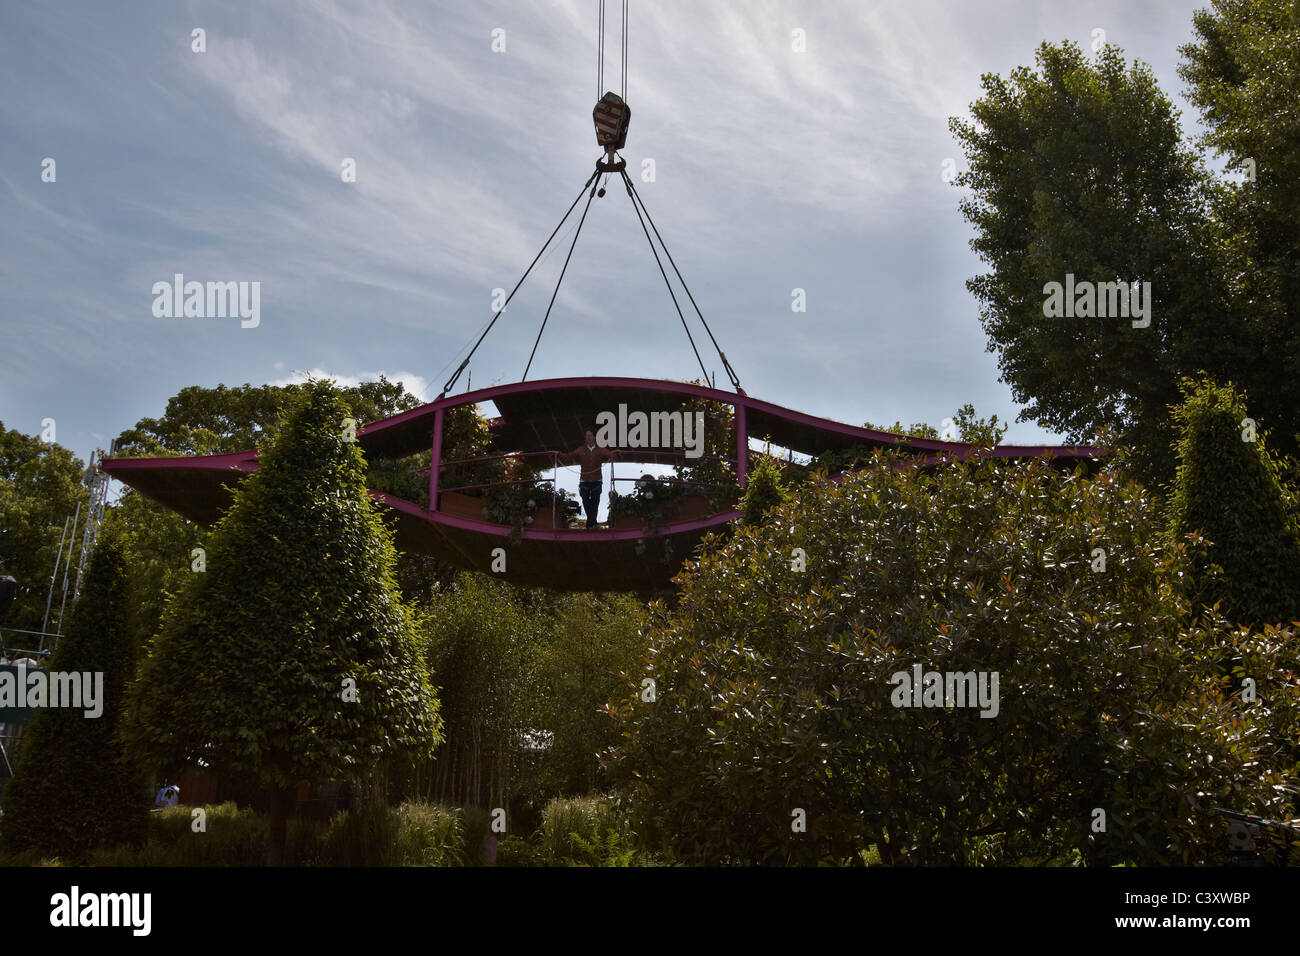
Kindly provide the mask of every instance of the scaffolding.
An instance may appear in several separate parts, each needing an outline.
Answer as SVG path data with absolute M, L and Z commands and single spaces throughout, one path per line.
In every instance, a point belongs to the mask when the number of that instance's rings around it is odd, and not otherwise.
M 103 455 L 97 449 L 91 456 L 89 465 L 84 474 L 84 481 L 89 491 L 88 511 L 83 529 L 82 545 L 79 557 L 73 593 L 74 604 L 80 595 L 84 573 L 99 530 L 107 500 L 111 477 L 98 467 Z M 110 450 L 110 457 L 115 451 L 115 440 Z
M 62 626 L 68 598 L 70 576 L 78 524 L 81 520 L 82 506 L 79 501 L 74 515 L 66 519 L 48 589 L 45 613 L 39 635 L 38 653 L 46 653 L 46 637 L 50 638 L 50 652 L 62 633 Z M 79 597 L 85 573 L 102 521 L 107 502 L 111 477 L 99 467 L 104 457 L 101 450 L 95 449 L 89 457 L 89 464 L 83 473 L 83 483 L 89 492 L 82 527 L 81 547 L 76 560 L 76 572 L 72 587 L 72 598 L 74 605 Z M 55 632 L 49 632 L 49 622 L 53 596 L 60 570 L 60 563 L 63 567 L 62 594 Z M 115 452 L 117 442 L 113 442 L 109 456 Z M 64 554 L 65 542 L 67 546 L 66 558 Z

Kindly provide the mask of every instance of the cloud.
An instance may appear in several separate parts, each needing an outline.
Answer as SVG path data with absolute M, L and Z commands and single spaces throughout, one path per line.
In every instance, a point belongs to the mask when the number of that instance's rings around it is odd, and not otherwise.
M 341 387 L 355 387 L 365 382 L 378 381 L 382 376 L 392 382 L 402 384 L 412 395 L 426 403 L 432 401 L 436 394 L 433 383 L 420 375 L 408 372 L 394 372 L 380 371 L 351 374 L 333 373 L 320 368 L 314 368 L 310 370 L 294 370 L 290 375 L 273 380 L 267 384 L 278 386 L 304 383 L 310 379 L 331 379 Z
M 493 289 L 510 290 L 594 167 L 595 25 L 591 0 L 409 4 L 388 0 L 295 0 L 274 5 L 237 0 L 224 4 L 15 6 L 0 34 L 0 181 L 0 299 L 9 348 L 0 372 L 7 416 L 37 420 L 49 411 L 107 434 L 162 408 L 186 384 L 247 381 L 273 369 L 403 368 L 406 385 L 427 400 L 489 319 Z M 1131 56 L 1151 59 L 1164 88 L 1177 102 L 1176 46 L 1189 37 L 1194 0 L 1155 5 L 1103 0 L 1068 6 L 1033 0 L 875 0 L 746 0 L 745 4 L 663 0 L 631 6 L 629 172 L 712 328 L 752 395 L 845 421 L 941 419 L 967 399 L 1005 419 L 1017 411 L 989 353 L 965 279 L 982 271 L 941 164 L 961 157 L 946 124 L 980 95 L 980 75 L 1031 63 L 1038 42 L 1072 37 L 1086 47 L 1096 25 Z M 627 195 L 615 179 L 592 206 L 529 378 L 586 373 L 678 378 L 699 373 Z M 264 320 L 257 331 L 152 318 L 150 287 L 180 271 L 198 280 L 260 280 Z M 523 369 L 569 246 L 564 232 L 474 358 L 474 384 L 514 380 Z M 606 87 L 617 86 L 617 11 L 607 29 Z M 681 300 L 708 369 L 720 365 L 685 299 Z M 208 53 L 191 53 L 188 33 L 197 22 L 207 30 Z M 58 184 L 40 183 L 39 159 L 58 158 Z M 807 289 L 808 313 L 790 313 L 792 288 Z M 505 30 L 507 52 L 492 53 L 492 30 Z M 344 158 L 357 161 L 356 183 L 340 178 Z M 807 52 L 792 49 L 793 30 L 806 31 Z M 642 179 L 643 160 L 654 159 L 655 181 Z

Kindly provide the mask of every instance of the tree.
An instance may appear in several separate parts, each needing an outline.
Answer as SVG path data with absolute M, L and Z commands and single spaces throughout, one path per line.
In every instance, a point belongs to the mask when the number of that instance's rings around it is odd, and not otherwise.
M 203 545 L 204 537 L 201 527 L 131 489 L 127 489 L 117 501 L 106 509 L 105 527 L 112 525 L 118 529 L 127 564 L 131 628 L 137 645 L 142 647 L 157 633 L 169 592 L 176 593 L 192 573 L 191 568 L 196 560 L 195 549 Z
M 201 763 L 219 772 L 250 777 L 272 792 L 269 862 L 281 862 L 290 789 L 303 779 L 318 783 L 360 773 L 388 755 L 412 760 L 430 755 L 440 738 L 440 715 L 416 641 L 413 616 L 396 589 L 391 531 L 381 521 L 377 503 L 366 493 L 364 457 L 344 429 L 352 410 L 326 382 L 304 385 L 257 470 L 237 488 L 234 503 L 206 539 L 206 571 L 194 573 L 170 603 L 136 681 L 132 743 L 151 765 L 166 773 Z
M 977 418 L 973 404 L 967 402 L 957 410 L 951 420 L 955 432 L 947 438 L 967 443 L 990 446 L 999 444 L 1007 430 L 1007 425 L 999 423 L 997 414 L 988 419 Z M 863 427 L 892 434 L 942 441 L 946 436 L 933 426 L 926 423 L 918 423 L 905 427 L 897 420 L 892 427 L 883 427 L 867 422 Z
M 909 426 L 904 426 L 900 421 L 896 421 L 892 426 L 886 427 L 867 422 L 863 424 L 863 428 L 887 432 L 891 434 L 930 439 L 940 439 L 940 434 L 933 426 L 926 423 L 915 423 Z
M 1213 0 L 1208 9 L 1198 10 L 1193 19 L 1197 40 L 1180 48 L 1184 61 L 1178 73 L 1188 83 L 1187 96 L 1200 111 L 1204 132 L 1198 143 L 1215 151 L 1237 175 L 1220 183 L 1212 194 L 1219 244 L 1229 259 L 1222 278 L 1234 301 L 1234 338 L 1246 331 L 1253 351 L 1219 380 L 1230 378 L 1246 389 L 1258 418 L 1289 431 L 1274 435 L 1278 449 L 1296 455 L 1300 440 L 1293 432 L 1300 403 L 1300 383 L 1293 371 L 1300 363 L 1300 189 L 1300 131 L 1292 116 L 1293 104 L 1300 99 L 1300 14 L 1293 0 Z
M 122 721 L 127 684 L 134 669 L 138 648 L 131 636 L 125 555 L 120 539 L 111 527 L 101 533 L 88 564 L 83 590 L 50 662 L 48 674 L 92 674 L 103 683 L 97 692 L 100 714 L 87 713 L 86 709 L 39 707 L 26 733 L 14 777 L 4 790 L 3 843 L 13 851 L 33 850 L 74 861 L 82 861 L 87 851 L 98 846 L 141 841 L 147 820 L 147 782 L 124 753 L 118 735 Z
M 303 389 L 303 385 L 245 385 L 241 387 L 186 387 L 170 399 L 162 417 L 142 419 L 117 438 L 118 457 L 158 457 L 233 453 L 271 445 L 279 420 Z M 141 521 L 151 532 L 140 535 L 137 544 L 141 556 L 154 555 L 138 565 L 151 581 L 188 564 L 188 557 L 178 566 L 175 557 L 179 544 L 187 544 L 184 554 L 197 544 L 198 530 L 160 505 L 138 496 L 133 500 L 124 497 L 132 521 Z M 350 405 L 357 427 L 419 406 L 419 400 L 402 386 L 381 376 L 379 380 L 338 389 L 340 396 Z M 428 476 L 418 474 L 431 463 L 428 449 L 399 463 L 379 458 L 368 462 L 367 487 L 402 497 L 417 504 L 427 504 Z M 450 581 L 454 570 L 426 555 L 402 552 L 397 570 L 399 584 L 407 599 L 425 599 Z M 449 457 L 468 457 L 488 453 L 479 449 L 487 428 L 472 406 L 454 409 L 447 417 L 445 446 L 454 453 Z M 142 626 L 152 635 L 158 619 L 145 614 L 139 616 Z
M 589 793 L 602 782 L 598 755 L 616 741 L 617 732 L 602 709 L 622 691 L 620 672 L 633 669 L 644 646 L 635 599 L 622 594 L 560 593 L 516 586 L 483 574 L 462 571 L 453 587 L 433 600 L 425 617 L 426 651 L 445 721 L 445 741 L 433 770 L 428 796 L 437 801 L 510 808 L 512 820 L 541 809 L 552 796 Z
M 992 74 L 981 78 L 985 95 L 972 105 L 972 122 L 953 118 L 949 123 L 970 164 L 955 183 L 972 191 L 959 208 L 977 232 L 970 245 L 993 270 L 968 281 L 968 288 L 980 299 L 982 323 L 1004 380 L 1025 408 L 1021 416 L 1084 443 L 1099 428 L 1126 429 L 1139 454 L 1134 463 L 1152 480 L 1166 480 L 1172 473 L 1167 407 L 1177 400 L 1178 377 L 1201 367 L 1214 374 L 1237 371 L 1258 362 L 1263 341 L 1231 311 L 1223 288 L 1224 256 L 1208 214 L 1209 177 L 1195 154 L 1182 143 L 1178 115 L 1145 64 L 1126 65 L 1121 51 L 1108 45 L 1090 62 L 1074 43 L 1039 46 L 1036 70 L 1017 68 L 1007 80 Z M 1135 328 L 1130 298 L 1128 316 L 1120 314 L 1121 286 L 1103 296 L 1107 317 L 1049 316 L 1050 283 L 1074 283 L 1119 283 L 1150 292 L 1136 303 L 1149 311 L 1149 326 Z
M 991 447 L 1000 444 L 1007 430 L 1007 426 L 999 422 L 998 416 L 994 414 L 991 418 L 977 418 L 974 406 L 970 403 L 966 403 L 955 412 L 953 422 L 959 441 L 982 447 Z
M 1295 515 L 1278 476 L 1278 467 L 1265 446 L 1265 435 L 1248 416 L 1245 397 L 1230 384 L 1221 387 L 1208 380 L 1186 380 L 1183 385 L 1184 401 L 1172 411 L 1179 429 L 1176 478 L 1168 502 L 1170 530 L 1176 538 L 1198 534 L 1211 542 L 1208 551 L 1197 556 L 1193 575 L 1201 603 L 1219 604 L 1228 619 L 1252 627 L 1300 620 L 1300 544 Z M 1210 573 L 1216 566 L 1222 574 Z
M 999 445 L 1008 428 L 1000 422 L 996 414 L 989 418 L 977 418 L 973 405 L 967 402 L 957 410 L 951 419 L 945 419 L 944 433 L 927 423 L 918 423 L 905 427 L 897 420 L 892 427 L 883 427 L 866 421 L 864 428 L 904 437 L 934 440 L 953 440 L 982 447 L 990 447 Z M 783 476 L 788 491 L 802 484 L 816 472 L 832 475 L 847 470 L 864 467 L 874 459 L 877 447 L 862 443 L 856 443 L 850 446 L 823 452 L 805 466 L 787 465 Z M 899 441 L 894 447 L 902 452 L 918 453 L 905 441 Z M 949 421 L 952 426 L 951 430 L 946 426 Z
M 438 686 L 446 732 L 431 785 L 434 799 L 489 808 L 506 807 L 520 790 L 525 768 L 522 760 L 527 736 L 541 731 L 538 678 L 542 635 L 537 614 L 522 603 L 520 590 L 481 574 L 460 572 L 452 588 L 434 598 L 424 622 L 426 649 L 432 679 Z
M 146 457 L 225 454 L 248 450 L 268 444 L 281 418 L 308 386 L 301 384 L 245 386 L 186 387 L 170 399 L 162 418 L 144 418 L 117 438 L 117 454 L 122 457 Z M 355 386 L 338 388 L 341 398 L 348 403 L 358 427 L 419 406 L 420 402 L 399 383 L 394 383 L 381 376 L 378 382 L 363 382 Z
M 1224 623 L 1199 620 L 1182 589 L 1188 557 L 1159 534 L 1160 512 L 1151 497 L 1111 472 L 1060 474 L 1045 463 L 956 462 L 932 470 L 899 468 L 886 454 L 840 483 L 814 482 L 760 526 L 745 525 L 683 572 L 677 608 L 655 607 L 649 627 L 650 650 L 612 711 L 623 740 L 606 761 L 642 843 L 693 864 L 858 862 L 870 846 L 891 863 L 1212 862 L 1227 851 L 1215 806 L 1285 813 L 1284 756 L 1262 732 L 1279 706 L 1278 726 L 1293 727 L 1298 693 L 1293 679 L 1268 683 L 1281 702 L 1247 705 L 1216 669 L 1219 654 L 1236 639 Z M 920 698 L 897 695 L 917 672 L 971 676 L 975 685 Z M 647 676 L 657 685 L 655 701 L 637 692 Z
M 0 573 L 13 576 L 21 588 L 4 624 L 9 627 L 33 631 L 41 630 L 45 613 L 50 575 L 54 572 L 65 521 L 76 514 L 78 503 L 84 516 L 88 495 L 82 483 L 82 463 L 63 447 L 14 430 L 5 431 L 0 422 Z M 66 560 L 70 543 L 73 562 L 77 563 L 80 553 L 80 533 L 69 525 L 71 541 L 63 541 L 62 560 Z M 58 613 L 60 597 L 56 587 L 54 614 Z
M 557 595 L 545 614 L 549 632 L 542 650 L 540 680 L 543 727 L 552 735 L 552 744 L 543 758 L 540 776 L 544 796 L 588 794 L 607 784 L 598 757 L 618 742 L 618 730 L 608 718 L 604 708 L 622 695 L 624 675 L 635 672 L 647 643 L 640 629 L 642 606 L 630 595 L 575 592 Z M 639 686 L 641 695 L 651 694 L 651 687 Z

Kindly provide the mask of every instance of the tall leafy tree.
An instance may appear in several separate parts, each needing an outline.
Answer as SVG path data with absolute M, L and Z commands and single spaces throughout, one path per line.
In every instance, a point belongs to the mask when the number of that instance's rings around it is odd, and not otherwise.
M 971 105 L 972 120 L 952 119 L 949 126 L 965 151 L 969 166 L 955 181 L 971 191 L 959 206 L 977 233 L 970 244 L 992 270 L 967 282 L 979 301 L 989 351 L 997 352 L 1002 378 L 1026 407 L 1021 415 L 1083 443 L 1102 425 L 1130 430 L 1132 440 L 1146 455 L 1136 461 L 1151 478 L 1170 476 L 1168 406 L 1177 401 L 1178 375 L 1203 367 L 1213 374 L 1255 359 L 1258 345 L 1228 313 L 1221 281 L 1222 256 L 1207 215 L 1209 179 L 1195 153 L 1182 142 L 1178 114 L 1144 63 L 1127 64 L 1120 50 L 1106 46 L 1091 60 L 1073 43 L 1039 46 L 1035 69 L 1017 68 L 1008 77 L 983 76 L 984 96 Z M 1047 317 L 1048 282 L 1066 283 L 1068 273 L 1078 282 L 1150 283 L 1150 326 L 1141 329 L 1124 317 Z
M 232 506 L 206 540 L 206 571 L 194 574 L 167 608 L 161 628 L 140 668 L 131 737 L 142 756 L 160 771 L 174 771 L 202 762 L 218 771 L 254 779 L 271 792 L 270 863 L 282 861 L 290 789 L 302 780 L 318 782 L 349 777 L 390 755 L 413 759 L 430 755 L 440 738 L 441 717 L 416 640 L 413 616 L 395 587 L 393 539 L 365 485 L 365 461 L 358 445 L 347 439 L 343 421 L 354 413 L 326 382 L 304 385 L 258 470 L 239 486 Z
M 428 795 L 439 801 L 539 810 L 553 795 L 589 793 L 602 782 L 597 754 L 615 742 L 618 732 L 601 710 L 622 691 L 621 671 L 632 670 L 645 643 L 638 630 L 639 606 L 634 598 L 622 594 L 560 593 L 514 586 L 484 574 L 461 572 L 453 588 L 434 598 L 425 622 L 427 654 L 445 720 L 445 742 L 431 776 Z
M 142 647 L 157 631 L 168 594 L 178 591 L 189 575 L 195 558 L 194 549 L 202 545 L 203 528 L 129 488 L 106 512 L 106 525 L 118 527 L 127 561 L 128 576 L 127 591 L 131 606 L 131 625 L 137 641 Z
M 1220 243 L 1228 258 L 1223 283 L 1232 296 L 1238 323 L 1249 330 L 1252 352 L 1228 375 L 1248 392 L 1257 417 L 1271 424 L 1278 449 L 1291 455 L 1297 451 L 1297 412 L 1300 408 L 1300 304 L 1300 124 L 1295 121 L 1295 103 L 1300 100 L 1300 7 L 1292 0 L 1216 0 L 1193 16 L 1196 40 L 1179 48 L 1185 59 L 1178 72 L 1188 84 L 1187 97 L 1200 110 L 1204 131 L 1199 144 L 1212 150 L 1236 174 L 1217 186 L 1213 198 Z
M 163 417 L 142 419 L 118 437 L 117 453 L 123 457 L 224 454 L 256 448 L 266 443 L 283 415 L 307 386 L 295 384 L 255 386 L 247 384 L 239 388 L 219 385 L 214 388 L 192 386 L 184 388 L 169 400 Z M 394 383 L 381 376 L 380 380 L 338 389 L 359 426 L 419 406 L 419 400 L 407 392 L 401 383 Z
M 84 512 L 88 494 L 82 483 L 82 463 L 66 448 L 14 430 L 5 430 L 0 422 L 0 574 L 13 576 L 21 588 L 7 615 L 6 626 L 28 630 L 40 630 L 44 615 L 50 578 L 53 572 L 66 519 L 73 517 L 79 502 Z M 74 564 L 80 556 L 79 527 L 71 548 Z M 61 594 L 55 590 L 56 612 Z M 69 542 L 65 541 L 63 555 L 66 559 Z
M 434 799 L 489 808 L 508 806 L 525 786 L 525 750 L 542 744 L 539 700 L 547 691 L 537 683 L 544 635 L 541 616 L 523 600 L 527 592 L 481 574 L 461 572 L 451 588 L 434 599 L 425 626 L 426 651 L 433 680 L 438 685 L 445 723 L 445 741 L 431 780 Z
M 50 673 L 89 673 L 102 679 L 99 715 L 89 716 L 84 709 L 42 707 L 38 709 L 26 733 L 14 776 L 5 789 L 1 836 L 10 850 L 31 850 L 77 862 L 96 846 L 139 841 L 143 838 L 148 806 L 147 782 L 125 754 L 119 738 L 127 686 L 135 666 L 138 648 L 129 625 L 126 559 L 121 540 L 111 527 L 103 530 L 89 560 L 83 590 L 50 662 Z

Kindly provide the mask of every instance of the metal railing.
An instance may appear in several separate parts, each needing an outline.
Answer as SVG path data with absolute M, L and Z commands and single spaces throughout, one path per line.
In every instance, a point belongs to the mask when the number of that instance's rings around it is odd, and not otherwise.
M 559 457 L 569 455 L 554 448 L 538 451 L 495 454 L 438 462 L 439 474 L 452 467 L 485 462 L 540 457 L 549 457 L 551 461 L 552 477 L 481 482 L 444 487 L 439 482 L 438 493 L 472 491 L 486 488 L 516 485 L 551 484 L 552 529 L 556 529 L 556 509 L 559 492 L 558 483 Z M 617 477 L 614 466 L 618 461 L 644 463 L 634 452 L 621 459 L 619 449 L 610 449 L 610 472 L 611 490 L 617 494 L 616 487 L 618 482 L 640 483 L 645 478 L 644 474 L 636 477 Z M 656 457 L 668 457 L 675 467 L 684 462 L 731 461 L 723 456 L 703 456 L 687 459 L 684 452 L 670 450 L 654 450 Z M 724 484 L 704 482 L 672 476 L 652 476 L 652 481 L 686 485 L 699 488 L 720 489 L 730 487 Z M 429 501 L 429 511 L 440 511 L 437 501 Z M 428 475 L 432 470 L 432 466 L 418 470 L 417 474 Z M 656 460 L 655 465 L 664 463 Z
M 546 456 L 551 457 L 553 473 L 552 478 L 540 478 L 495 481 L 444 487 L 439 482 L 438 493 L 449 492 L 457 492 L 485 488 L 518 485 L 551 484 L 552 529 L 556 522 L 556 500 L 558 496 L 558 457 L 560 452 L 553 450 L 545 450 L 534 452 L 518 452 L 468 458 L 439 463 L 439 475 L 449 467 L 480 462 Z M 437 502 L 430 501 L 429 511 L 438 511 Z M 432 470 L 432 466 L 428 469 L 422 469 L 419 473 L 426 474 Z

